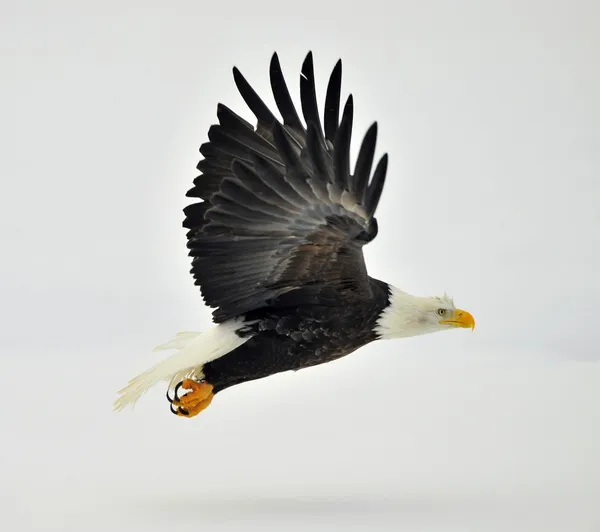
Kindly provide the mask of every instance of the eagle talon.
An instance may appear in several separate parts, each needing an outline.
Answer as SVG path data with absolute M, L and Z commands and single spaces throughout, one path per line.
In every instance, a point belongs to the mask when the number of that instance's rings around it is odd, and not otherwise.
M 170 405 L 170 409 L 173 414 L 182 417 L 193 417 L 209 406 L 214 396 L 213 391 L 213 386 L 205 382 L 198 382 L 191 379 L 185 379 L 176 385 L 173 391 L 173 399 L 170 395 L 168 390 L 166 395 Z M 179 396 L 179 389 L 182 388 L 189 391 L 183 395 Z
M 167 389 L 166 393 L 166 397 L 169 403 L 176 406 L 180 404 L 181 398 L 178 393 L 179 389 L 183 386 L 184 381 L 180 381 L 175 387 L 173 391 L 173 397 L 172 399 L 169 393 L 170 389 Z M 188 394 L 183 394 L 186 395 Z

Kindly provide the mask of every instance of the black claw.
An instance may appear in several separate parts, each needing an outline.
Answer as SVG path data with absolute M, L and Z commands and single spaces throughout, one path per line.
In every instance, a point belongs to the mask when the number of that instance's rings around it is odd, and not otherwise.
M 179 402 L 181 398 L 178 394 L 178 392 L 181 387 L 183 383 L 183 381 L 180 381 L 176 386 L 174 390 L 174 401 L 175 399 L 178 403 Z
M 174 407 L 173 404 L 170 404 L 170 410 L 174 415 L 178 415 L 189 416 L 189 411 L 180 407 Z
M 180 398 L 178 394 L 178 392 L 184 381 L 180 381 L 176 386 L 174 389 L 173 399 L 169 394 L 170 389 L 167 389 L 166 393 L 166 397 L 169 403 L 171 404 L 179 402 Z

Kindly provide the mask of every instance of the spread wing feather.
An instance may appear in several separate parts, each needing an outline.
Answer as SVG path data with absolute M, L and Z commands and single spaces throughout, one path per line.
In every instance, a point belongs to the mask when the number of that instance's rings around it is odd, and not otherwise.
M 276 105 L 283 121 L 278 120 L 237 68 L 233 69 L 234 80 L 243 98 L 257 119 L 256 128 L 221 103 L 217 109 L 218 124 L 208 130 L 209 141 L 199 148 L 203 158 L 197 166 L 201 173 L 186 196 L 205 200 L 188 206 L 184 211 L 192 273 L 206 303 L 214 308 L 213 317 L 217 323 L 265 307 L 309 300 L 313 302 L 330 301 L 332 291 L 354 298 L 370 298 L 370 287 L 361 247 L 377 235 L 377 225 L 374 215 L 383 188 L 387 167 L 387 156 L 382 156 L 371 178 L 377 133 L 376 123 L 368 129 L 361 146 L 353 174 L 350 167 L 350 150 L 354 102 L 350 95 L 339 120 L 342 64 L 337 62 L 328 83 L 322 127 L 317 104 L 312 54 L 308 53 L 301 68 L 300 90 L 303 124 L 291 98 L 277 55 L 273 55 L 270 66 L 270 80 Z

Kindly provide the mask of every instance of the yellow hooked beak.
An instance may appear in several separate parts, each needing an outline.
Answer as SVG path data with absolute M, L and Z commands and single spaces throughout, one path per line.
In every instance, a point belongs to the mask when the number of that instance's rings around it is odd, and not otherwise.
M 445 324 L 452 325 L 459 328 L 469 328 L 473 330 L 475 327 L 475 321 L 472 315 L 468 312 L 460 309 L 456 309 L 453 314 L 450 318 L 441 320 L 440 323 Z

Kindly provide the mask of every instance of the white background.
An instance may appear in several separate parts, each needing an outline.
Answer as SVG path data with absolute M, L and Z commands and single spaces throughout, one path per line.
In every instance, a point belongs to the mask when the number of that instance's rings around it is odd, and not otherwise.
M 600 9 L 595 1 L 469 1 L 256 2 L 202 1 L 4 2 L 0 3 L 0 125 L 2 193 L 0 197 L 0 390 L 0 527 L 4 530 L 100 531 L 115 530 L 318 530 L 545 531 L 586 532 L 600 530 L 600 355 L 598 327 L 600 312 Z M 390 152 L 388 180 L 378 213 L 380 236 L 364 250 L 370 273 L 419 296 L 449 293 L 477 318 L 477 329 L 373 344 L 335 363 L 242 385 L 222 393 L 202 416 L 186 421 L 169 414 L 163 388 L 153 389 L 132 412 L 112 413 L 116 389 L 160 358 L 150 350 L 179 331 L 209 328 L 210 317 L 188 271 L 182 212 L 209 125 L 215 123 L 218 100 L 253 121 L 233 83 L 230 69 L 235 63 L 271 106 L 267 64 L 275 49 L 297 102 L 299 68 L 308 49 L 314 52 L 318 95 L 322 103 L 328 75 L 339 56 L 344 61 L 343 90 L 355 94 L 355 149 L 371 121 L 380 122 L 378 153 Z

